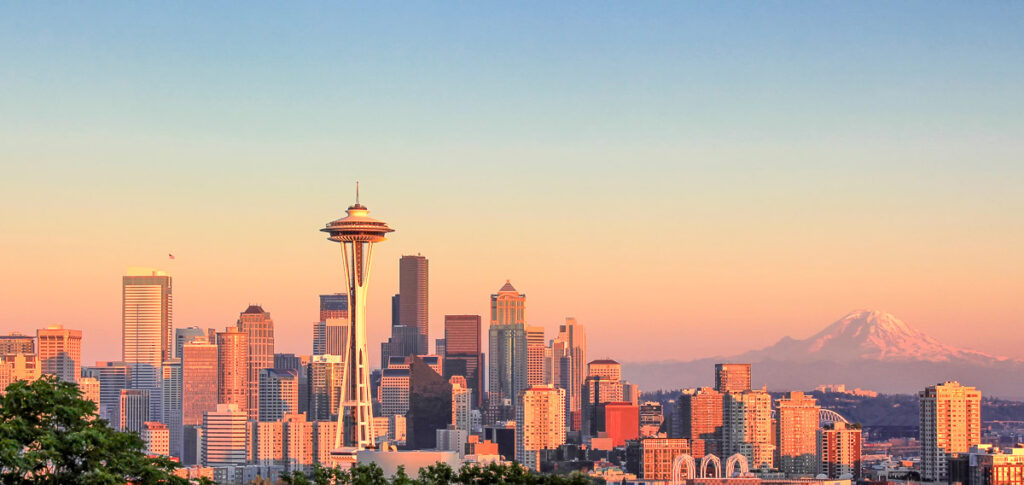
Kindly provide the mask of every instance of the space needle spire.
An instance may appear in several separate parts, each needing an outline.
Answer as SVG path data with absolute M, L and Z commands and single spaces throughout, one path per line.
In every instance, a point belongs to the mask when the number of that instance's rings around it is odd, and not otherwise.
M 370 273 L 372 250 L 375 243 L 385 241 L 385 235 L 393 231 L 386 223 L 370 217 L 368 209 L 359 202 L 359 187 L 356 183 L 356 203 L 348 208 L 346 216 L 328 223 L 321 231 L 329 234 L 328 239 L 341 244 L 349 298 L 349 334 L 344 352 L 344 367 L 342 383 L 342 393 L 333 455 L 353 455 L 356 451 L 375 447 L 369 376 L 369 362 L 366 339 L 366 295 Z

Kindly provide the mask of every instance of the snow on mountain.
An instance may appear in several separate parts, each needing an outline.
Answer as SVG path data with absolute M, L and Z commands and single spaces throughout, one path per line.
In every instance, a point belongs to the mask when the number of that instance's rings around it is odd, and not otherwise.
M 1007 359 L 971 350 L 962 349 L 945 344 L 908 325 L 889 313 L 869 310 L 857 310 L 846 315 L 813 336 L 801 340 L 785 337 L 775 344 L 766 348 L 741 354 L 738 358 L 750 361 L 770 360 L 811 362 L 816 361 L 848 362 L 859 360 L 882 361 L 961 362 L 988 365 L 1007 361 Z

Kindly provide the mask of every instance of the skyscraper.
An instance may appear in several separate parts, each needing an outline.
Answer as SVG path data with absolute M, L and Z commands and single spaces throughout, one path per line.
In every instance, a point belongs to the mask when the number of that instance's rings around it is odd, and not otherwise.
M 342 244 L 350 301 L 350 320 L 348 345 L 345 354 L 344 388 L 336 444 L 340 449 L 342 445 L 351 448 L 343 452 L 345 461 L 353 459 L 352 449 L 358 450 L 375 446 L 372 425 L 373 418 L 369 384 L 369 366 L 365 325 L 366 295 L 374 243 L 385 241 L 385 235 L 393 231 L 383 222 L 370 217 L 368 209 L 359 203 L 357 186 L 357 202 L 347 210 L 346 217 L 330 222 L 321 230 L 330 234 L 329 239 Z
M 794 391 L 777 401 L 777 409 L 776 466 L 789 477 L 812 477 L 818 473 L 817 443 L 817 431 L 819 427 L 819 408 L 815 399 L 798 391 Z
M 320 356 L 313 356 L 310 365 L 309 378 L 310 392 L 309 413 L 311 420 L 337 420 L 344 388 L 343 381 L 345 366 L 341 356 L 333 355 L 322 355 Z
M 428 259 L 420 255 L 404 255 L 400 258 L 399 267 L 399 323 L 407 327 L 415 328 L 417 332 L 409 334 L 415 338 L 415 355 L 424 355 L 429 353 L 428 340 Z
M 723 413 L 723 394 L 710 387 L 703 387 L 690 394 L 683 393 L 677 400 L 678 411 L 676 415 L 679 421 L 679 437 L 689 440 L 694 456 L 703 456 L 707 453 L 722 457 L 721 441 Z
M 409 406 L 410 378 L 410 370 L 407 368 L 389 368 L 383 369 L 378 394 L 381 405 L 381 415 L 385 417 L 389 417 L 393 415 L 404 415 L 408 412 Z
M 123 362 L 107 362 L 99 361 L 93 366 L 85 368 L 83 374 L 88 377 L 92 377 L 100 380 L 100 402 L 99 415 L 102 419 L 106 419 L 113 426 L 118 426 L 120 421 L 120 392 L 129 387 L 131 380 L 131 366 Z
M 248 356 L 249 350 L 246 333 L 234 327 L 227 327 L 224 332 L 217 332 L 218 373 L 217 374 L 218 404 L 236 404 L 238 409 L 248 413 L 249 390 L 248 367 Z
M 260 416 L 259 411 L 259 376 L 262 369 L 273 368 L 274 352 L 274 325 L 269 312 L 265 312 L 259 305 L 250 305 L 245 311 L 240 314 L 237 324 L 238 329 L 246 334 L 248 349 L 247 381 L 249 394 L 248 399 L 248 410 L 250 420 L 258 420 Z
M 203 424 L 203 416 L 206 411 L 215 411 L 218 400 L 218 346 L 208 341 L 206 337 L 198 337 L 184 344 L 182 348 L 182 426 L 197 426 Z
M 751 389 L 751 364 L 722 363 L 715 365 L 715 389 L 720 392 L 743 391 L 747 391 Z
M 184 344 L 193 340 L 198 337 L 207 337 L 210 329 L 204 329 L 197 326 L 192 326 L 188 327 L 174 329 L 174 357 L 180 359 L 182 356 L 182 348 Z
M 168 428 L 165 424 L 160 422 L 147 421 L 142 424 L 141 437 L 146 444 L 146 454 L 151 455 L 170 456 L 170 433 Z
M 516 460 L 526 467 L 539 471 L 541 459 L 540 452 L 555 449 L 565 443 L 566 434 L 564 410 L 565 390 L 547 386 L 534 386 L 523 391 L 519 397 L 519 402 L 516 408 L 516 436 L 517 440 L 516 451 Z
M 527 388 L 527 345 L 525 329 L 525 294 L 518 293 L 508 280 L 496 294 L 491 294 L 491 321 L 489 329 L 489 358 L 488 405 L 492 420 L 508 419 L 512 417 L 519 393 Z
M 947 459 L 951 453 L 967 453 L 973 445 L 980 444 L 981 421 L 980 423 L 981 392 L 973 387 L 963 386 L 959 382 L 952 381 L 928 387 L 919 393 L 921 458 L 921 479 L 927 481 L 945 481 L 948 474 Z
M 552 368 L 553 382 L 557 385 L 562 385 L 566 390 L 567 414 L 567 424 L 571 430 L 579 430 L 581 425 L 582 389 L 583 383 L 586 376 L 586 335 L 583 325 L 578 324 L 575 318 L 567 317 L 565 323 L 559 327 L 559 333 L 552 343 L 553 355 L 552 365 L 559 365 L 560 379 L 555 380 L 556 369 Z
M 470 390 L 474 403 L 479 407 L 483 402 L 482 396 L 483 388 L 483 374 L 482 370 L 483 358 L 481 346 L 481 319 L 479 315 L 445 315 L 445 341 L 444 370 L 446 379 L 459 374 L 464 377 Z
M 38 351 L 38 359 L 41 369 L 41 373 L 53 375 L 65 382 L 77 382 L 81 372 L 81 347 L 82 331 L 66 329 L 59 325 L 52 325 L 42 329 L 37 329 Z
M 347 344 L 349 317 L 348 304 L 349 306 L 348 295 L 344 293 L 320 295 L 320 304 L 319 321 L 314 324 L 313 355 L 342 355 Z
M 772 468 L 774 464 L 774 448 L 772 444 L 771 423 L 771 396 L 765 390 L 753 390 L 749 391 L 733 391 L 724 393 L 723 403 L 722 445 L 725 457 L 738 453 L 745 455 L 752 469 Z
M 860 427 L 854 427 L 842 422 L 834 422 L 817 431 L 817 453 L 819 460 L 818 473 L 823 474 L 830 479 L 839 479 L 847 475 L 854 480 L 859 480 L 861 476 L 862 450 L 862 431 Z
M 544 384 L 544 359 L 545 345 L 544 328 L 539 326 L 525 326 L 525 331 L 527 346 L 527 386 L 532 386 Z
M 163 362 L 172 358 L 172 279 L 166 272 L 147 268 L 129 268 L 122 281 L 122 360 L 133 367 L 131 387 L 139 389 L 159 389 L 160 368 Z
M 161 378 L 163 420 L 168 436 L 168 447 L 169 451 L 165 453 L 180 458 L 183 432 L 182 415 L 183 409 L 182 388 L 182 366 L 180 357 L 164 362 L 162 369 L 162 380 Z
M 120 392 L 119 421 L 119 429 L 122 431 L 131 431 L 136 433 L 140 433 L 143 427 L 143 423 L 150 420 L 150 399 L 149 391 L 144 389 L 125 389 Z

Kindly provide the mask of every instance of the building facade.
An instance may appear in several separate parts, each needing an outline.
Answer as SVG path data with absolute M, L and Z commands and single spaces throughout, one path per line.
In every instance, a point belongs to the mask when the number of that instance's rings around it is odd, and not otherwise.
M 60 325 L 53 325 L 37 330 L 38 352 L 37 356 L 42 374 L 53 375 L 65 382 L 77 382 L 81 372 L 81 348 L 82 332 L 78 330 L 65 329 Z
M 542 451 L 555 449 L 565 443 L 566 435 L 564 409 L 565 411 L 565 390 L 546 385 L 530 387 L 521 393 L 516 411 L 516 458 L 523 466 L 539 471 Z
M 819 467 L 817 433 L 819 426 L 819 407 L 815 399 L 797 390 L 776 401 L 777 426 L 776 445 L 776 466 L 789 477 L 814 477 L 818 472 Z
M 980 418 L 981 400 L 981 392 L 973 387 L 963 386 L 959 382 L 952 381 L 928 387 L 919 393 L 920 417 L 919 423 L 921 450 L 921 479 L 927 481 L 942 481 L 947 479 L 947 460 L 952 453 L 967 453 L 971 447 L 980 444 L 981 424 Z
M 274 325 L 269 312 L 264 311 L 262 307 L 255 305 L 251 305 L 241 313 L 236 325 L 237 329 L 245 334 L 248 348 L 247 380 L 248 384 L 248 397 L 247 410 L 250 420 L 260 420 L 259 408 L 260 402 L 259 394 L 260 390 L 259 384 L 260 370 L 273 368 L 274 360 Z

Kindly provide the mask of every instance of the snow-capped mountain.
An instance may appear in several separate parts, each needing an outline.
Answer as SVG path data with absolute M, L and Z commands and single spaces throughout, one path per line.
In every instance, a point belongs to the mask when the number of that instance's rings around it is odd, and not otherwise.
M 961 349 L 941 342 L 908 325 L 889 313 L 870 310 L 857 310 L 846 315 L 811 337 L 799 340 L 786 337 L 770 347 L 742 354 L 737 357 L 748 360 L 813 361 L 847 362 L 859 360 L 948 362 L 962 361 L 980 364 L 989 364 L 1008 360 L 1003 358 L 971 350 Z

